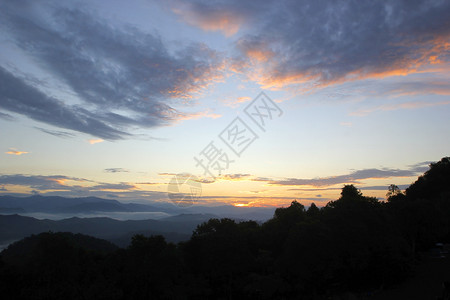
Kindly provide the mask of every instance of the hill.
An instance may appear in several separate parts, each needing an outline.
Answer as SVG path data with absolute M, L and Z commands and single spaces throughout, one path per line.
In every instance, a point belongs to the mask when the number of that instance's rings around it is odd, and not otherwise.
M 27 214 L 34 217 L 40 214 L 46 214 L 48 218 L 59 219 L 69 216 L 82 215 L 99 215 L 112 217 L 120 213 L 161 213 L 166 215 L 191 214 L 211 214 L 216 216 L 248 220 L 250 219 L 264 221 L 272 217 L 275 209 L 274 207 L 236 207 L 232 205 L 210 206 L 204 206 L 196 205 L 185 208 L 178 207 L 169 202 L 153 203 L 146 204 L 138 203 L 126 203 L 115 200 L 106 199 L 95 197 L 67 198 L 68 197 L 48 196 L 35 195 L 28 197 L 19 197 L 8 195 L 0 196 L 0 214 Z
M 165 220 L 135 220 L 121 221 L 109 218 L 81 218 L 75 217 L 58 221 L 52 220 L 40 220 L 35 218 L 16 215 L 0 215 L 0 244 L 5 244 L 11 241 L 18 240 L 33 234 L 37 234 L 50 231 L 57 232 L 67 232 L 84 234 L 112 241 L 123 247 L 129 243 L 131 236 L 138 233 L 148 235 L 155 235 L 159 234 L 165 236 L 168 241 L 177 242 L 189 239 L 190 235 L 197 225 L 215 216 L 198 214 L 192 215 L 186 214 L 179 217 L 175 216 Z

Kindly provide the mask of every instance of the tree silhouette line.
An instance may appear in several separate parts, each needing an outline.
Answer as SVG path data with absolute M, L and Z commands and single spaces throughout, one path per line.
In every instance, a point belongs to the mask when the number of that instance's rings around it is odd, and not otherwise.
M 388 187 L 387 202 L 365 196 L 354 185 L 344 185 L 340 198 L 319 209 L 314 203 L 308 208 L 294 200 L 289 207 L 277 208 L 272 219 L 262 224 L 252 221 L 237 222 L 231 219 L 212 219 L 198 226 L 188 241 L 177 244 L 169 243 L 161 236 L 134 235 L 128 248 L 120 249 L 106 241 L 78 234 L 49 232 L 31 236 L 10 246 L 0 256 L 0 295 L 8 295 L 9 299 L 325 299 L 348 291 L 362 292 L 389 286 L 405 279 L 413 267 L 418 254 L 434 246 L 436 242 L 450 242 L 450 157 L 444 157 L 439 162 L 431 164 L 429 170 L 403 192 L 395 185 Z

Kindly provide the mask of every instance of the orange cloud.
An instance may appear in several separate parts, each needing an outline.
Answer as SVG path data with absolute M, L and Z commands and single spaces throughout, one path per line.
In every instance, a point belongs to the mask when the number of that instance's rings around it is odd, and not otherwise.
M 450 86 L 444 81 L 441 82 L 434 80 L 431 82 L 426 82 L 425 81 L 426 85 L 422 84 L 423 82 L 413 82 L 409 85 L 403 86 L 400 85 L 400 87 L 396 89 L 390 90 L 389 93 L 395 97 L 408 96 L 428 94 L 442 95 L 446 96 L 450 95 Z
M 193 113 L 183 113 L 173 112 L 172 116 L 171 117 L 174 121 L 179 122 L 189 120 L 194 120 L 202 118 L 209 118 L 216 119 L 222 117 L 222 115 L 214 113 L 212 113 L 207 110 L 205 111 Z
M 233 181 L 237 181 L 250 180 L 251 176 L 250 174 L 241 174 L 237 173 L 239 174 L 227 174 L 223 175 L 218 179 L 222 180 Z
M 189 4 L 183 4 L 179 2 L 178 5 L 179 7 L 172 9 L 173 12 L 182 17 L 183 20 L 190 25 L 197 27 L 205 31 L 220 31 L 227 37 L 232 36 L 238 32 L 243 22 L 243 18 L 229 11 L 221 10 L 210 11 L 206 13 L 199 12 L 190 8 Z
M 20 156 L 20 155 L 29 153 L 30 152 L 22 151 L 18 151 L 18 150 L 14 148 L 10 148 L 7 152 L 4 152 L 7 154 Z
M 202 94 L 206 90 L 215 83 L 224 82 L 224 73 L 226 66 L 226 61 L 221 58 L 217 57 L 214 53 L 210 53 L 209 57 L 214 61 L 218 62 L 213 68 L 207 69 L 203 69 L 199 68 L 193 72 L 186 70 L 181 69 L 176 71 L 184 73 L 188 76 L 183 84 L 174 84 L 170 90 L 165 91 L 166 95 L 171 98 L 180 99 L 186 103 L 191 103 L 197 96 Z M 199 73 L 201 72 L 203 76 L 196 76 L 195 73 Z
M 246 52 L 246 54 L 250 59 L 255 60 L 259 62 L 265 62 L 269 60 L 270 58 L 274 56 L 274 54 L 273 52 L 268 50 L 254 49 L 248 49 Z
M 252 100 L 252 98 L 250 97 L 239 97 L 235 98 L 230 98 L 222 100 L 223 103 L 227 106 L 234 108 L 238 106 L 242 103 L 244 103 Z
M 90 139 L 87 141 L 91 144 L 94 144 L 104 142 L 104 140 L 102 139 Z
M 401 58 L 386 66 L 363 66 L 357 69 L 342 72 L 329 77 L 326 71 L 319 68 L 292 68 L 286 67 L 286 57 L 279 53 L 275 53 L 270 50 L 270 44 L 259 42 L 254 45 L 240 45 L 241 50 L 247 58 L 246 62 L 240 61 L 236 61 L 230 65 L 229 69 L 233 72 L 247 76 L 252 81 L 254 81 L 261 85 L 263 89 L 277 90 L 291 86 L 302 87 L 296 91 L 305 92 L 347 82 L 369 79 L 381 79 L 396 76 L 406 76 L 411 74 L 448 71 L 448 63 L 445 58 L 446 53 L 450 52 L 450 44 L 447 40 L 447 37 L 438 37 L 424 45 L 421 41 L 413 43 L 407 42 L 401 44 L 391 45 L 398 47 L 407 47 L 415 50 L 413 55 Z M 340 63 L 345 63 L 337 61 L 336 66 Z
M 388 104 L 375 107 L 371 108 L 358 110 L 354 112 L 351 112 L 350 115 L 355 116 L 365 116 L 373 112 L 378 111 L 389 111 L 401 109 L 416 109 L 420 108 L 438 106 L 445 105 L 449 105 L 450 101 L 443 101 L 439 102 L 407 102 L 396 104 Z
M 163 172 L 162 173 L 158 173 L 158 175 L 163 176 L 173 176 L 177 175 L 177 173 Z

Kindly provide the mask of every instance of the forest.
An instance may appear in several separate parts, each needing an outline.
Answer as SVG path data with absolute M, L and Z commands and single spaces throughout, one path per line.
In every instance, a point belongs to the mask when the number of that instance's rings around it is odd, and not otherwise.
M 391 286 L 406 279 L 413 269 L 421 253 L 440 243 L 450 243 L 450 157 L 444 157 L 402 192 L 394 183 L 388 189 L 385 201 L 365 196 L 353 185 L 344 185 L 340 198 L 330 202 L 321 208 L 312 203 L 308 208 L 294 200 L 289 207 L 276 208 L 273 218 L 261 224 L 255 221 L 238 222 L 231 219 L 212 219 L 197 226 L 189 240 L 176 244 L 167 242 L 162 236 L 134 235 L 128 248 L 119 248 L 110 242 L 79 234 L 56 232 L 46 232 L 28 237 L 11 245 L 0 254 L 0 294 L 8 299 L 327 299 L 346 292 L 362 293 Z

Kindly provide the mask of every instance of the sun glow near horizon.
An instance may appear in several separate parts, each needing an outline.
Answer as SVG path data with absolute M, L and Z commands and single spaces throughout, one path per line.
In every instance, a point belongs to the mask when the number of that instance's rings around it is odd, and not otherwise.
M 450 32 L 445 21 L 449 8 L 443 2 L 421 7 L 419 2 L 383 3 L 370 4 L 373 9 L 366 10 L 365 1 L 349 6 L 339 2 L 306 5 L 301 1 L 288 2 L 280 6 L 274 2 L 226 1 L 221 4 L 201 0 L 168 2 L 152 1 L 109 4 L 101 0 L 69 2 L 28 3 L 26 11 L 15 2 L 1 2 L 0 16 L 7 26 L 1 27 L 0 85 L 0 194 L 35 194 L 79 197 L 92 195 L 126 201 L 137 199 L 144 201 L 169 202 L 168 187 L 175 174 L 185 173 L 197 175 L 203 191 L 198 204 L 211 205 L 222 203 L 237 206 L 284 206 L 295 200 L 307 205 L 313 202 L 320 206 L 338 198 L 342 185 L 353 184 L 367 194 L 383 200 L 390 183 L 405 187 L 428 169 L 428 164 L 448 154 L 450 129 L 450 80 L 448 52 Z M 226 166 L 213 180 L 199 165 L 203 155 L 212 149 Z M 248 136 L 233 136 L 244 146 L 231 149 L 225 140 L 246 129 Z M 327 22 L 324 12 L 332 12 L 336 27 Z M 417 21 L 435 19 L 417 26 Z M 355 32 L 354 23 L 361 29 Z

